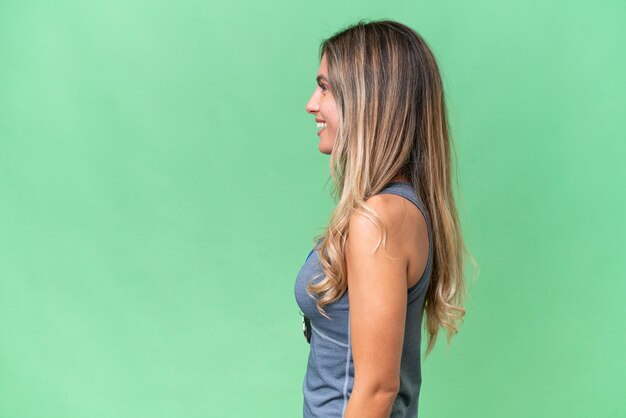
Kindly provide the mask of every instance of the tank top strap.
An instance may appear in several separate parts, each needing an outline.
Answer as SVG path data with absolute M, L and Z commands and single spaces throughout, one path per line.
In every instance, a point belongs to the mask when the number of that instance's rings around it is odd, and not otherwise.
M 393 194 L 400 195 L 404 197 L 413 203 L 426 217 L 430 223 L 430 217 L 425 205 L 422 200 L 416 192 L 414 188 L 412 183 L 395 181 L 390 183 L 377 194 Z

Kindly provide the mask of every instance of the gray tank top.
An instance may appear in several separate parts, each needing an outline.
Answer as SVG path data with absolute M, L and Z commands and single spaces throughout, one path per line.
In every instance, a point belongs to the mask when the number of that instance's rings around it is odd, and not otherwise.
M 312 282 L 317 283 L 324 278 L 317 252 L 318 241 L 307 257 L 297 276 L 294 289 L 296 301 L 302 313 L 310 319 L 312 329 L 307 367 L 302 387 L 304 401 L 303 410 L 303 418 L 336 418 L 343 417 L 354 382 L 354 366 L 351 351 L 348 294 L 347 290 L 336 302 L 325 306 L 325 310 L 332 320 L 328 320 L 317 311 L 314 299 L 308 295 L 305 288 L 308 281 L 318 275 Z M 418 403 L 421 380 L 420 346 L 422 317 L 424 300 L 430 279 L 432 267 L 432 236 L 430 218 L 425 206 L 409 182 L 391 182 L 379 194 L 389 193 L 403 196 L 416 205 L 425 217 L 428 229 L 429 243 L 429 252 L 427 264 L 423 275 L 417 283 L 408 289 L 406 325 L 402 352 L 400 376 L 400 388 L 392 408 L 390 418 L 416 418 L 418 414 Z

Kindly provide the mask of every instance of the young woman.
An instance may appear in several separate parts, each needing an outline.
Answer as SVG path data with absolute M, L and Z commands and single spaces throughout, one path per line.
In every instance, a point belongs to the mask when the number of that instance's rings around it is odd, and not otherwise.
M 362 20 L 322 42 L 316 89 L 306 106 L 317 122 L 320 152 L 329 155 L 334 198 L 338 203 L 323 234 L 315 238 L 315 244 L 298 274 L 295 286 L 295 298 L 304 317 L 305 333 L 311 346 L 303 386 L 304 417 L 334 417 L 357 418 L 417 417 L 419 392 L 421 381 L 420 350 L 422 315 L 425 311 L 428 336 L 427 356 L 433 347 L 440 327 L 447 328 L 449 343 L 465 313 L 464 298 L 463 254 L 467 256 L 455 207 L 451 179 L 450 143 L 442 82 L 434 56 L 421 36 L 403 24 L 388 20 L 366 22 Z

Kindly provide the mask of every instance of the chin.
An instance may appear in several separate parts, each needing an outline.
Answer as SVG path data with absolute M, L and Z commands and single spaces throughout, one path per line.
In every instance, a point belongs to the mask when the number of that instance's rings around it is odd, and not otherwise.
M 321 152 L 328 155 L 332 153 L 333 144 L 331 140 L 329 144 L 329 141 L 326 139 L 321 139 L 319 142 L 318 147 L 320 151 Z
M 324 154 L 330 155 L 332 151 L 332 146 L 329 146 L 329 145 L 322 142 L 321 141 L 318 147 L 320 152 Z

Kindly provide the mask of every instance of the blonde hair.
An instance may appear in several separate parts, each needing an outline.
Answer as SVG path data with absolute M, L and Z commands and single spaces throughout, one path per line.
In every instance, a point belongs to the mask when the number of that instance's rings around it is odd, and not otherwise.
M 347 290 L 346 267 L 344 253 L 350 216 L 355 211 L 363 211 L 382 231 L 382 243 L 386 243 L 387 230 L 380 217 L 365 201 L 379 192 L 399 174 L 408 178 L 423 201 L 430 216 L 433 246 L 432 275 L 425 298 L 424 307 L 428 336 L 427 357 L 434 346 L 440 326 L 448 330 L 448 346 L 459 329 L 456 321 L 462 321 L 466 311 L 464 304 L 466 290 L 463 272 L 463 255 L 467 254 L 477 268 L 476 263 L 465 248 L 455 205 L 451 181 L 450 139 L 442 83 L 435 58 L 423 38 L 409 27 L 392 20 L 367 21 L 361 20 L 323 41 L 320 46 L 320 60 L 326 54 L 329 85 L 337 104 L 338 128 L 330 159 L 330 171 L 333 182 L 332 196 L 337 204 L 323 233 L 316 236 L 317 250 L 325 278 L 316 284 L 308 283 L 307 291 L 321 296 L 316 303 L 319 313 L 329 318 L 323 307 L 339 299 Z

